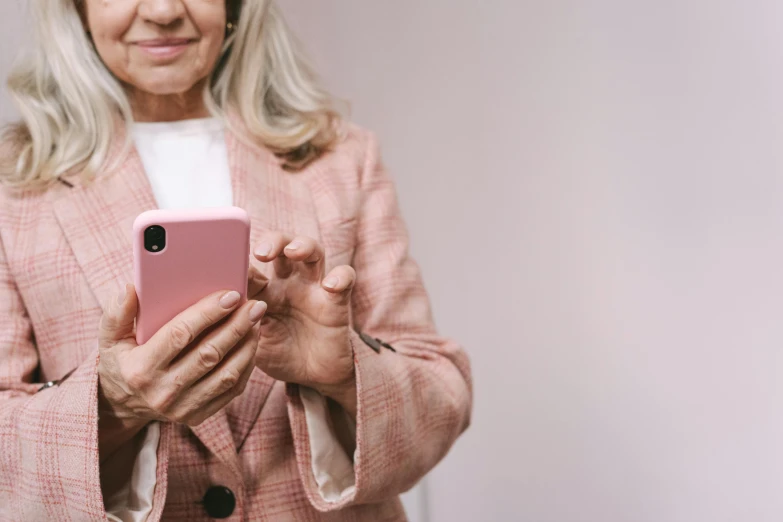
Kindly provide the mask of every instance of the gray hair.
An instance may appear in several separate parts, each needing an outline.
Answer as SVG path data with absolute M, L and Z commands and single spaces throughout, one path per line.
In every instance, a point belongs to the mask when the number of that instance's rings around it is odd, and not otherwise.
M 76 0 L 30 0 L 35 28 L 35 43 L 31 56 L 18 64 L 9 76 L 8 89 L 23 119 L 9 128 L 0 147 L 11 151 L 0 155 L 0 183 L 20 187 L 48 184 L 69 171 L 79 169 L 87 179 L 94 177 L 107 160 L 118 115 L 127 125 L 133 121 L 130 104 L 120 83 L 103 64 L 84 28 Z M 336 142 L 338 116 L 331 97 L 322 88 L 273 0 L 227 0 L 227 14 L 237 27 L 226 39 L 222 55 L 206 86 L 204 94 L 206 105 L 214 116 L 225 117 L 227 110 L 235 109 L 250 135 L 279 156 L 285 168 L 296 170 L 305 166 Z M 232 20 L 232 14 L 240 16 L 238 20 Z

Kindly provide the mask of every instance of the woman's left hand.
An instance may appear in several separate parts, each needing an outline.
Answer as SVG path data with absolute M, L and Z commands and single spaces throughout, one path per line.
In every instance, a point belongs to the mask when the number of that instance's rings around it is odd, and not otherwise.
M 257 354 L 257 366 L 274 379 L 309 387 L 336 401 L 354 417 L 356 413 L 356 384 L 353 354 L 349 339 L 351 294 L 357 275 L 352 267 L 345 265 L 334 268 L 324 278 L 325 256 L 323 247 L 314 239 L 302 236 L 294 237 L 278 232 L 269 232 L 263 237 L 254 251 L 256 260 L 273 265 L 272 277 L 268 278 L 251 264 L 249 276 L 248 299 L 264 300 L 268 306 L 267 313 L 259 325 L 259 344 Z

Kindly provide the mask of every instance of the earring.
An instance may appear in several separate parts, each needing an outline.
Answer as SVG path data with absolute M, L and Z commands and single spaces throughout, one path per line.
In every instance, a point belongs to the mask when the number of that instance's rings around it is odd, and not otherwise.
M 233 22 L 229 21 L 226 25 L 226 30 L 227 34 L 230 34 L 234 32 L 236 28 L 236 26 Z

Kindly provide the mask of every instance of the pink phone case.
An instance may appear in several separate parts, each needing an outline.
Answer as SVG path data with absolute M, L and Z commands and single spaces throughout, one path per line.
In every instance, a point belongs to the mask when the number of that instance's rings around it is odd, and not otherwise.
M 186 210 L 154 210 L 142 213 L 134 222 L 133 237 L 135 284 L 139 302 L 139 310 L 136 323 L 136 339 L 139 344 L 145 343 L 163 326 L 180 313 L 211 293 L 222 290 L 237 290 L 246 301 L 249 258 L 250 221 L 246 212 L 238 207 L 226 207 Z M 155 225 L 165 228 L 165 248 L 157 253 L 145 248 L 145 230 Z

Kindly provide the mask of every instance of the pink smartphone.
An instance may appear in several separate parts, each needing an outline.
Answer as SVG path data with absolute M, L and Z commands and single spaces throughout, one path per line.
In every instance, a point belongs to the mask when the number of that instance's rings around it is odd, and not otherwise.
M 134 273 L 136 289 L 139 300 L 139 309 L 136 322 L 136 339 L 139 344 L 145 343 L 163 326 L 180 313 L 211 293 L 222 290 L 236 290 L 246 301 L 249 258 L 250 221 L 246 212 L 238 207 L 221 207 L 200 209 L 147 211 L 138 216 L 133 227 Z

